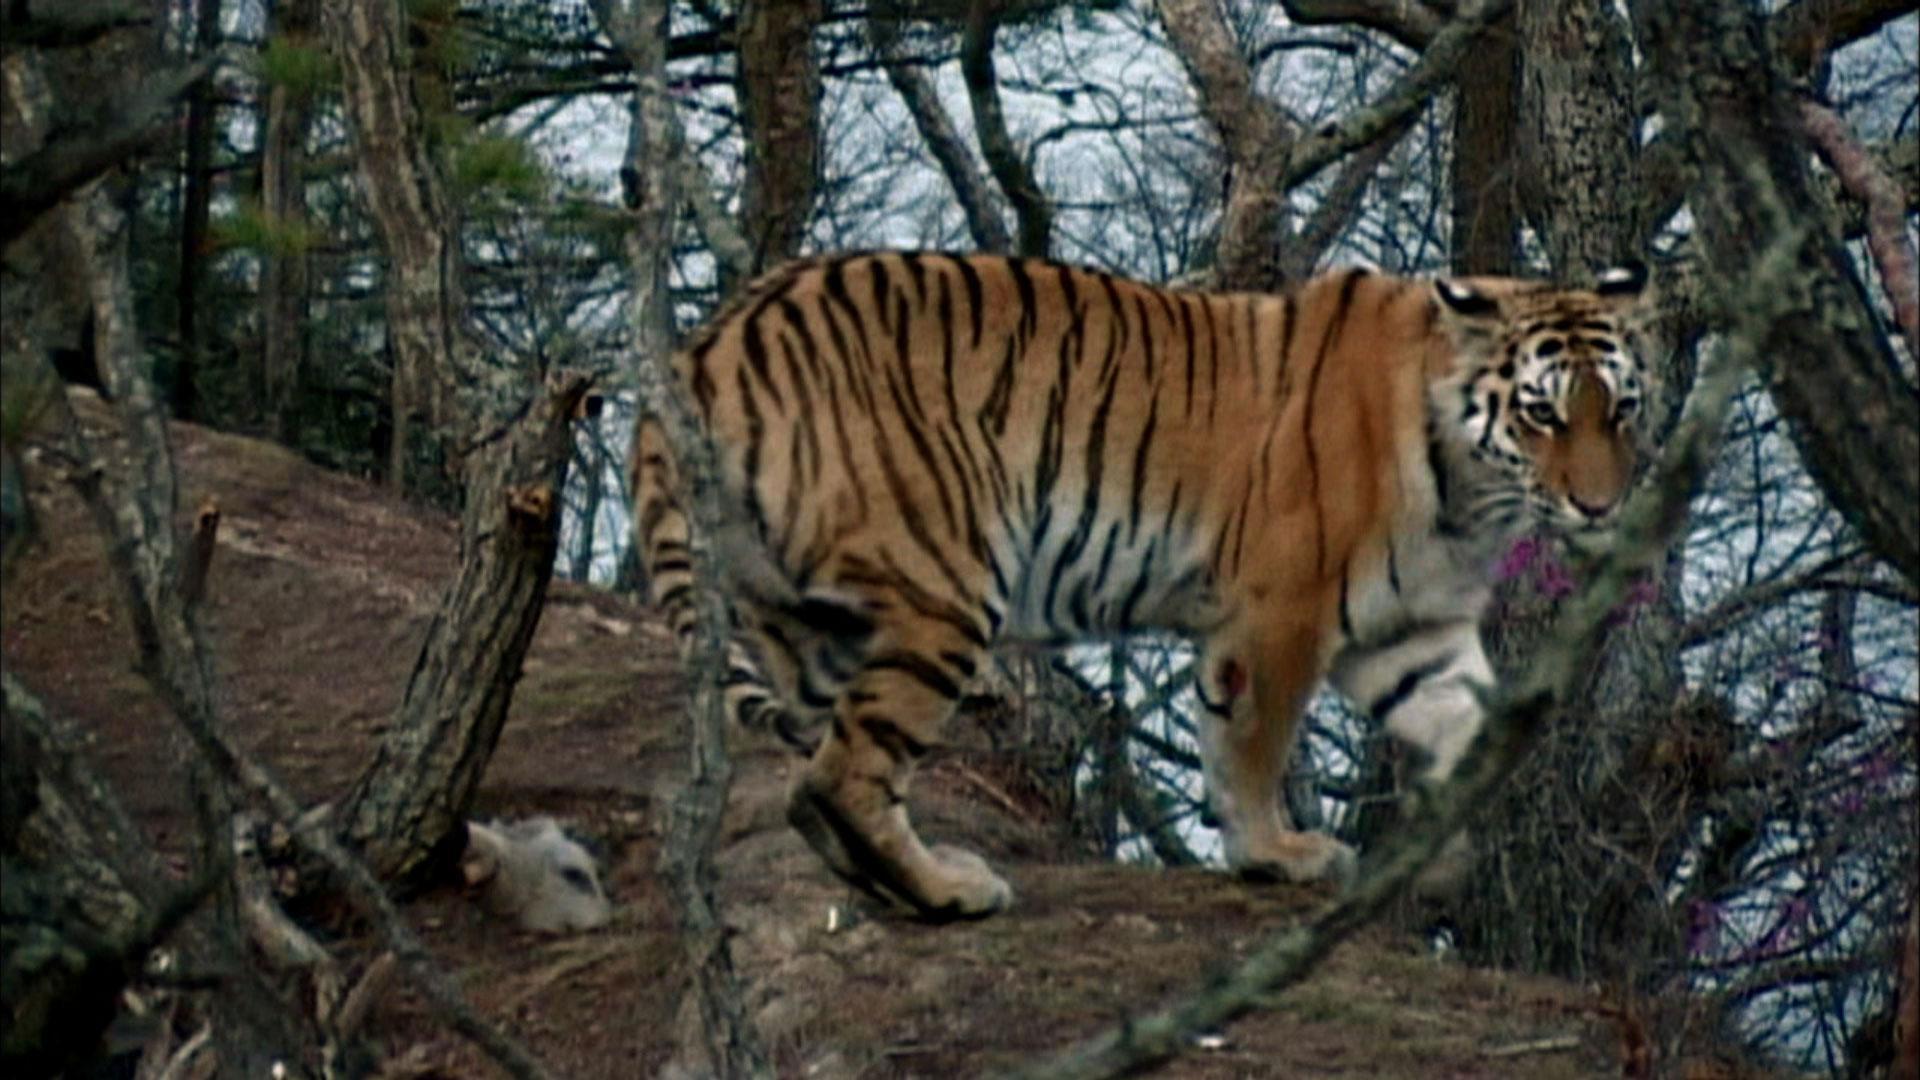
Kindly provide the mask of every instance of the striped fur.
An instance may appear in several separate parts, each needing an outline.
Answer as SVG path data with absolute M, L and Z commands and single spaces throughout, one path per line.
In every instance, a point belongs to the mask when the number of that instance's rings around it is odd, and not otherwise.
M 799 262 L 763 277 L 692 338 L 673 363 L 714 443 L 739 535 L 722 545 L 741 642 L 731 660 L 728 694 L 742 723 L 775 728 L 813 753 L 792 794 L 790 817 L 839 875 L 928 918 L 980 917 L 1006 905 L 1011 891 L 976 855 L 921 845 L 904 811 L 908 779 L 991 645 L 1005 639 L 1062 643 L 1147 630 L 1186 633 L 1202 647 L 1202 755 L 1230 861 L 1247 875 L 1307 879 L 1345 874 L 1354 854 L 1329 836 L 1293 831 L 1278 796 L 1302 703 L 1323 675 L 1426 755 L 1436 778 L 1452 771 L 1482 719 L 1471 683 L 1492 679 L 1475 628 L 1486 601 L 1484 567 L 1497 545 L 1538 518 L 1583 531 L 1606 526 L 1636 470 L 1635 421 L 1650 380 L 1632 351 L 1644 272 L 1615 272 L 1591 292 L 1502 279 L 1415 281 L 1345 269 L 1277 295 L 1178 292 L 1036 260 L 889 252 Z M 645 420 L 634 438 L 634 507 L 656 600 L 689 635 L 687 532 L 662 432 Z

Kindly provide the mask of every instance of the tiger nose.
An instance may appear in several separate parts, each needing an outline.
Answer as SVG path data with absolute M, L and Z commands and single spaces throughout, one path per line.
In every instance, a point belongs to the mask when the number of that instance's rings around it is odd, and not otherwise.
M 1576 496 L 1569 494 L 1568 501 L 1573 508 L 1590 521 L 1596 521 L 1607 515 L 1612 509 L 1611 504 L 1596 505 L 1585 502 Z

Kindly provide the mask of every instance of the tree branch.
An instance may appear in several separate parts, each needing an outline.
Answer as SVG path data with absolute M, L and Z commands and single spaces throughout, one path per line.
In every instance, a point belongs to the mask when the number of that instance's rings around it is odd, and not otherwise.
M 1212 0 L 1159 0 L 1158 10 L 1178 57 L 1195 87 L 1203 112 L 1222 142 L 1229 163 L 1229 181 L 1216 249 L 1213 284 L 1226 289 L 1274 289 L 1283 282 L 1289 211 L 1283 174 L 1295 133 L 1278 108 L 1253 91 L 1252 74 L 1217 3 Z
M 1440 31 L 1445 19 L 1441 12 L 1420 0 L 1282 0 L 1281 5 L 1293 23 L 1300 25 L 1356 25 L 1385 34 L 1400 44 L 1415 50 L 1424 49 Z
M 1466 0 L 1455 17 L 1433 39 L 1431 45 L 1397 83 L 1372 102 L 1341 120 L 1297 141 L 1292 148 L 1283 179 L 1288 188 L 1301 183 L 1332 162 L 1378 139 L 1395 125 L 1424 107 L 1441 85 L 1451 78 L 1456 67 L 1490 24 L 1510 8 L 1513 0 Z
M 1781 58 L 1793 69 L 1802 70 L 1810 66 L 1820 57 L 1879 30 L 1882 26 L 1913 11 L 1911 0 L 1796 0 L 1772 16 L 1772 30 Z
M 976 135 L 989 168 L 1014 209 L 1019 230 L 1018 253 L 1030 257 L 1045 257 L 1050 251 L 1052 210 L 1046 195 L 1040 189 L 1028 164 L 1014 145 L 1001 110 L 998 86 L 991 55 L 999 16 L 999 0 L 972 0 L 963 40 L 961 68 L 975 122 Z
M 888 80 L 905 105 L 929 151 L 946 178 L 963 213 L 971 237 L 977 249 L 984 252 L 1007 253 L 1012 244 L 996 199 L 967 145 L 954 128 L 924 69 L 898 60 L 896 19 L 892 14 L 870 14 L 867 25 L 869 41 L 879 57 Z
M 79 131 L 59 134 L 29 155 L 0 169 L 0 248 L 12 242 L 42 215 L 84 185 L 126 159 L 174 134 L 174 101 L 213 70 L 217 57 L 209 57 L 155 77 L 137 99 L 121 108 L 101 111 L 102 123 Z
M 1882 286 L 1907 343 L 1909 355 L 1920 359 L 1920 279 L 1916 279 L 1915 256 L 1908 236 L 1905 211 L 1909 196 L 1852 136 L 1844 121 L 1830 109 L 1812 100 L 1801 100 L 1798 112 L 1806 133 L 1825 163 L 1833 170 L 1845 192 L 1864 205 L 1867 243 L 1880 273 Z

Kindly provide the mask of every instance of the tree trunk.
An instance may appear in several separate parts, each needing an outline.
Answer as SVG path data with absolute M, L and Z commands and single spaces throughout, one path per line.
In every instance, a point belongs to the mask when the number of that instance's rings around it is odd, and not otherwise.
M 463 512 L 458 574 L 434 615 L 398 710 L 369 767 L 360 775 L 343 804 L 340 821 L 346 838 L 361 849 L 379 875 L 411 882 L 436 873 L 459 854 L 465 816 L 501 732 L 526 653 L 541 614 L 558 544 L 557 492 L 563 489 L 570 448 L 572 414 L 587 386 L 583 377 L 565 376 L 552 379 L 526 416 L 467 458 L 463 479 L 468 504 Z
M 747 171 L 742 196 L 742 217 L 747 240 L 753 245 L 756 271 L 786 260 L 799 251 L 818 188 L 820 147 L 818 112 L 821 84 L 812 46 L 813 29 L 821 17 L 820 0 L 746 0 L 738 17 L 738 63 L 735 87 L 740 106 Z
M 1520 56 L 1516 47 L 1514 19 L 1507 15 L 1489 27 L 1478 48 L 1464 60 L 1457 80 L 1450 171 L 1452 218 L 1452 268 L 1458 274 L 1513 275 L 1518 224 L 1514 193 L 1516 97 Z
M 1274 289 L 1283 285 L 1291 218 L 1284 177 L 1293 143 L 1292 129 L 1279 109 L 1253 91 L 1251 72 L 1219 6 L 1207 0 L 1161 0 L 1157 7 L 1171 43 L 1194 85 L 1203 111 L 1221 141 L 1227 160 L 1228 186 L 1216 250 L 1213 284 L 1222 289 Z
M 572 447 L 570 423 L 588 381 L 582 376 L 554 372 L 542 386 L 529 374 L 489 363 L 467 332 L 468 309 L 460 281 L 457 218 L 427 148 L 399 6 L 392 0 L 352 0 L 322 5 L 323 25 L 342 70 L 344 95 L 362 190 L 387 253 L 387 314 L 395 361 L 396 461 L 406 450 L 400 422 L 413 414 L 432 419 L 450 444 L 469 446 L 460 464 L 464 491 L 459 572 L 440 602 L 394 718 L 372 762 L 344 799 L 339 819 L 344 837 L 362 849 L 379 875 L 412 883 L 438 872 L 457 851 L 467 810 L 495 745 L 545 598 L 558 541 L 558 504 Z
M 1639 257 L 1635 194 L 1639 188 L 1631 42 L 1625 20 L 1601 0 L 1521 0 L 1514 18 L 1522 57 L 1518 159 L 1526 164 L 1517 177 L 1520 197 L 1557 276 L 1577 282 L 1628 257 Z
M 208 229 L 212 189 L 211 152 L 215 126 L 215 108 L 210 77 L 198 80 L 188 92 L 185 172 L 179 252 L 177 307 L 178 350 L 172 397 L 175 415 L 183 419 L 195 419 L 199 410 L 197 385 L 202 348 L 200 337 L 201 296 L 209 244 Z M 195 53 L 204 57 L 217 46 L 221 13 L 221 0 L 198 0 L 195 22 Z
M 662 0 L 592 0 L 599 26 L 628 59 L 634 78 L 628 141 L 621 171 L 625 204 L 634 218 L 624 247 L 632 286 L 628 312 L 639 412 L 662 420 L 676 453 L 682 500 L 691 513 L 688 553 L 698 588 L 696 641 L 689 651 L 688 782 L 673 801 L 658 864 L 659 875 L 672 898 L 690 988 L 678 1016 L 680 1046 L 673 1069 L 691 1075 L 758 1077 L 771 1075 L 765 1048 L 746 1010 L 742 985 L 733 963 L 729 932 L 718 907 L 713 859 L 732 774 L 726 736 L 727 715 L 720 686 L 728 627 L 707 540 L 718 531 L 717 489 L 711 458 L 685 410 L 677 408 L 669 357 L 673 339 L 668 257 L 676 207 L 676 163 L 686 152 L 666 84 L 666 48 L 669 5 Z M 764 195 L 775 203 L 795 192 Z M 787 182 L 798 182 L 800 174 L 789 172 Z
M 404 491 L 419 422 L 456 444 L 471 432 L 454 430 L 460 419 L 445 398 L 449 364 L 465 372 L 475 359 L 472 344 L 464 339 L 465 299 L 458 280 L 457 216 L 431 158 L 424 113 L 415 95 L 406 29 L 397 3 L 374 0 L 321 4 L 322 22 L 330 50 L 340 65 L 345 109 L 353 136 L 360 190 L 387 253 L 385 288 L 393 365 L 392 388 L 393 437 L 389 483 Z
M 309 258 L 299 242 L 308 221 L 305 186 L 310 103 L 298 88 L 275 84 L 267 92 L 261 165 L 261 209 L 282 240 L 267 251 L 261 287 L 262 349 L 257 391 L 268 426 L 282 443 L 296 442 L 298 395 L 306 363 L 307 339 L 305 332 L 309 276 Z M 272 13 L 275 36 L 297 48 L 318 47 L 316 0 L 279 0 Z

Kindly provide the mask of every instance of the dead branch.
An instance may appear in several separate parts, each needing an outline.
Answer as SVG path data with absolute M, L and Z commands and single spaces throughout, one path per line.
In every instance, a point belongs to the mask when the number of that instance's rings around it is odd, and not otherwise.
M 1162 1011 L 1130 1020 L 1022 1074 L 1030 1080 L 1119 1076 L 1175 1056 L 1188 1045 L 1190 1036 L 1275 1003 L 1277 993 L 1307 978 L 1332 949 L 1387 908 L 1446 847 L 1472 813 L 1483 806 L 1529 750 L 1549 717 L 1574 696 L 1605 635 L 1610 615 L 1634 581 L 1654 563 L 1686 517 L 1688 501 L 1709 464 L 1731 394 L 1758 349 L 1768 320 L 1784 305 L 1801 232 L 1783 235 L 1752 270 L 1738 308 L 1748 312 L 1706 366 L 1650 484 L 1631 500 L 1612 544 L 1588 569 L 1588 587 L 1569 602 L 1522 679 L 1495 692 L 1485 728 L 1455 778 L 1437 787 L 1416 791 L 1407 823 L 1367 858 L 1350 890 L 1301 926 L 1269 938 L 1243 962 L 1202 991 Z
M 1018 254 L 1045 258 L 1051 247 L 1052 206 L 1032 174 L 1029 164 L 1013 143 L 1002 112 L 991 53 L 999 19 L 999 0 L 973 0 L 970 6 L 962 45 L 961 68 L 982 153 L 992 174 L 1013 207 L 1019 227 Z
M 350 1038 L 360 1030 L 373 1007 L 387 991 L 391 985 L 398 966 L 397 959 L 392 952 L 384 952 L 376 957 L 349 991 L 332 1019 L 332 1029 L 342 1039 Z
M 208 495 L 202 502 L 195 516 L 186 555 L 182 563 L 179 590 L 182 603 L 189 606 L 197 605 L 203 598 L 207 577 L 216 546 L 217 534 L 221 515 L 216 500 Z
M 1401 79 L 1370 104 L 1351 113 L 1341 121 L 1299 140 L 1293 147 L 1283 176 L 1287 188 L 1305 181 L 1327 165 L 1379 139 L 1397 124 L 1423 107 L 1454 72 L 1460 61 L 1490 25 L 1511 7 L 1511 0 L 1469 0 L 1461 4 L 1455 17 L 1433 38 L 1432 43 Z
M 1536 1039 L 1483 1049 L 1480 1056 L 1497 1059 L 1563 1052 L 1578 1049 L 1582 1044 L 1582 1039 L 1576 1035 L 1564 1035 Z
M 1012 245 L 996 198 L 971 151 L 952 124 L 926 72 L 921 67 L 905 62 L 899 57 L 897 15 L 892 12 L 882 13 L 878 4 L 867 20 L 867 35 L 889 81 L 907 109 L 931 156 L 941 169 L 960 206 L 975 246 L 983 252 L 1006 253 Z
M 1905 209 L 1910 197 L 1851 134 L 1842 118 L 1821 103 L 1803 99 L 1799 105 L 1802 127 L 1825 163 L 1833 170 L 1845 191 L 1865 206 L 1867 244 L 1881 275 L 1881 284 L 1905 338 L 1910 356 L 1920 357 L 1920 277 L 1916 276 L 1914 250 L 1908 238 Z

